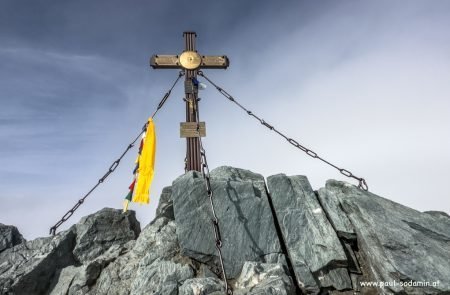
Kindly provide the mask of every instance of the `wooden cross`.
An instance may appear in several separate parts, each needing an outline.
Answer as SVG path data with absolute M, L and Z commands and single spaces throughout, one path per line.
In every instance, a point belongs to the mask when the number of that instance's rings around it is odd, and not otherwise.
M 186 165 L 186 171 L 194 170 L 201 171 L 201 160 L 199 136 L 206 136 L 205 122 L 198 122 L 199 115 L 198 104 L 198 87 L 197 74 L 200 68 L 221 69 L 226 69 L 229 65 L 228 57 L 223 55 L 219 56 L 210 56 L 198 54 L 195 47 L 196 36 L 196 32 L 184 32 L 183 35 L 185 43 L 185 50 L 179 55 L 152 55 L 150 62 L 150 66 L 154 69 L 182 69 L 185 73 L 185 90 L 186 112 L 186 122 L 180 123 L 180 136 L 187 138 Z M 197 130 L 197 126 L 200 127 L 199 133 Z

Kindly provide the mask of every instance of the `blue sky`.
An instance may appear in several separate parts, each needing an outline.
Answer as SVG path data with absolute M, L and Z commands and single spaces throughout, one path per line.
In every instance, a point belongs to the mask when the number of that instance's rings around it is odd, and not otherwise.
M 0 4 L 0 160 L 0 223 L 17 225 L 26 238 L 46 235 L 49 227 L 97 181 L 137 133 L 177 74 L 177 70 L 152 70 L 148 65 L 149 56 L 156 53 L 180 53 L 183 49 L 182 31 L 193 30 L 198 33 L 198 50 L 204 54 L 227 54 L 231 61 L 230 69 L 204 71 L 255 113 L 332 162 L 366 178 L 372 192 L 422 211 L 433 210 L 450 211 L 450 198 L 443 188 L 450 176 L 450 82 L 450 1 L 208 1 L 20 1 L 2 0 Z M 240 111 L 209 86 L 201 95 L 200 116 L 207 124 L 207 136 L 204 140 L 210 166 L 229 165 L 249 169 L 267 176 L 278 173 L 307 175 L 314 188 L 318 189 L 330 178 L 345 180 L 338 172 L 296 150 Z M 156 171 L 150 206 L 133 206 L 143 226 L 153 218 L 160 190 L 184 172 L 185 141 L 179 138 L 179 122 L 184 120 L 183 88 L 178 86 L 156 120 L 158 144 Z M 105 207 L 120 208 L 132 177 L 131 173 L 136 153 L 135 148 L 126 156 L 117 170 L 88 200 L 65 226 L 76 222 L 83 216 Z

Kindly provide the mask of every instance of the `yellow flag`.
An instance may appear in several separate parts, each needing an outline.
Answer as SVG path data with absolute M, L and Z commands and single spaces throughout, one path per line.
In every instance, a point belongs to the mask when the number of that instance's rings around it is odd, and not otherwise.
M 147 128 L 143 142 L 143 147 L 138 161 L 139 165 L 136 185 L 133 198 L 133 202 L 144 204 L 149 204 L 149 192 L 151 184 L 153 179 L 154 173 L 155 156 L 156 148 L 156 137 L 154 124 L 152 118 L 149 118 Z

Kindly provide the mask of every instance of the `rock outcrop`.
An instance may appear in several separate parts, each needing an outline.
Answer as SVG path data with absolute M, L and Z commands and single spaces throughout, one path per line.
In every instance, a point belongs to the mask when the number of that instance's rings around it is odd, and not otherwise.
M 66 286 L 75 289 L 89 288 L 95 281 L 102 269 L 108 262 L 108 253 L 115 252 L 118 257 L 119 248 L 128 241 L 135 240 L 141 229 L 133 211 L 123 215 L 119 210 L 106 208 L 96 213 L 86 217 L 70 229 L 59 233 L 53 237 L 40 238 L 13 246 L 0 253 L 0 288 L 1 294 L 44 294 L 48 293 L 59 294 L 66 294 L 62 291 Z M 56 288 L 57 292 L 51 292 Z
M 223 242 L 222 252 L 224 257 L 225 270 L 228 276 L 233 279 L 239 275 L 246 261 L 255 261 L 267 263 L 285 262 L 285 259 L 281 249 L 268 199 L 263 176 L 252 172 L 238 169 L 222 167 L 211 171 L 212 187 L 214 194 L 215 211 L 220 221 L 219 227 Z M 205 182 L 200 173 L 191 171 L 177 179 L 172 185 L 172 195 L 178 239 L 183 254 L 208 265 L 213 269 L 219 270 L 219 263 L 216 251 L 210 203 L 206 191 Z
M 422 213 L 407 207 L 375 195 L 369 192 L 364 192 L 353 186 L 346 183 L 331 180 L 327 182 L 325 188 L 339 200 L 343 213 L 349 218 L 355 229 L 361 255 L 367 265 L 367 273 L 372 275 L 374 281 L 389 282 L 395 282 L 438 283 L 438 286 L 427 286 L 420 288 L 420 292 L 424 294 L 435 294 L 442 290 L 450 291 L 450 219 L 443 218 L 432 214 Z M 405 292 L 415 293 L 419 289 L 408 285 L 404 287 L 396 285 L 386 287 L 389 291 L 396 293 Z
M 15 226 L 11 226 L 5 225 L 0 223 L 0 252 L 1 252 L 18 244 L 24 243 L 25 241 L 24 239 L 18 230 Z
M 331 180 L 321 189 L 314 191 L 305 176 L 288 176 L 281 174 L 268 177 L 267 183 L 261 175 L 233 167 L 220 167 L 210 172 L 215 206 L 219 222 L 225 268 L 235 295 L 254 294 L 290 295 L 303 294 L 450 294 L 450 218 L 446 213 L 434 211 L 422 213 L 360 189 L 347 183 Z M 120 210 L 106 208 L 84 218 L 68 230 L 54 236 L 25 241 L 16 228 L 0 224 L 0 294 L 118 294 L 216 295 L 225 293 L 215 246 L 210 207 L 202 174 L 190 172 L 175 180 L 172 186 L 163 188 L 155 219 L 141 231 L 133 210 L 123 214 Z
M 300 287 L 306 292 L 318 293 L 321 288 L 331 288 L 339 290 L 348 290 L 352 288 L 350 279 L 347 269 L 348 264 L 346 255 L 338 237 L 327 217 L 314 192 L 305 176 L 296 176 L 288 177 L 281 174 L 268 177 L 268 185 L 275 213 L 282 231 L 282 237 L 286 244 L 288 256 L 293 265 L 295 276 Z

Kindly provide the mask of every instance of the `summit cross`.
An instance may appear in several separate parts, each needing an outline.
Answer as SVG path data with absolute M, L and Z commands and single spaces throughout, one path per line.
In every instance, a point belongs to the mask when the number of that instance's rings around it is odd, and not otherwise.
M 221 55 L 214 56 L 208 55 L 200 55 L 196 49 L 196 32 L 184 32 L 183 35 L 185 43 L 185 49 L 180 55 L 153 55 L 150 60 L 150 66 L 154 69 L 183 69 L 185 76 L 185 92 L 186 112 L 186 122 L 180 123 L 180 137 L 186 138 L 187 144 L 185 170 L 189 171 L 193 170 L 197 171 L 201 171 L 201 162 L 200 143 L 199 136 L 206 136 L 205 122 L 199 122 L 198 93 L 198 85 L 197 74 L 200 69 L 226 69 L 229 65 L 229 61 L 226 55 Z

